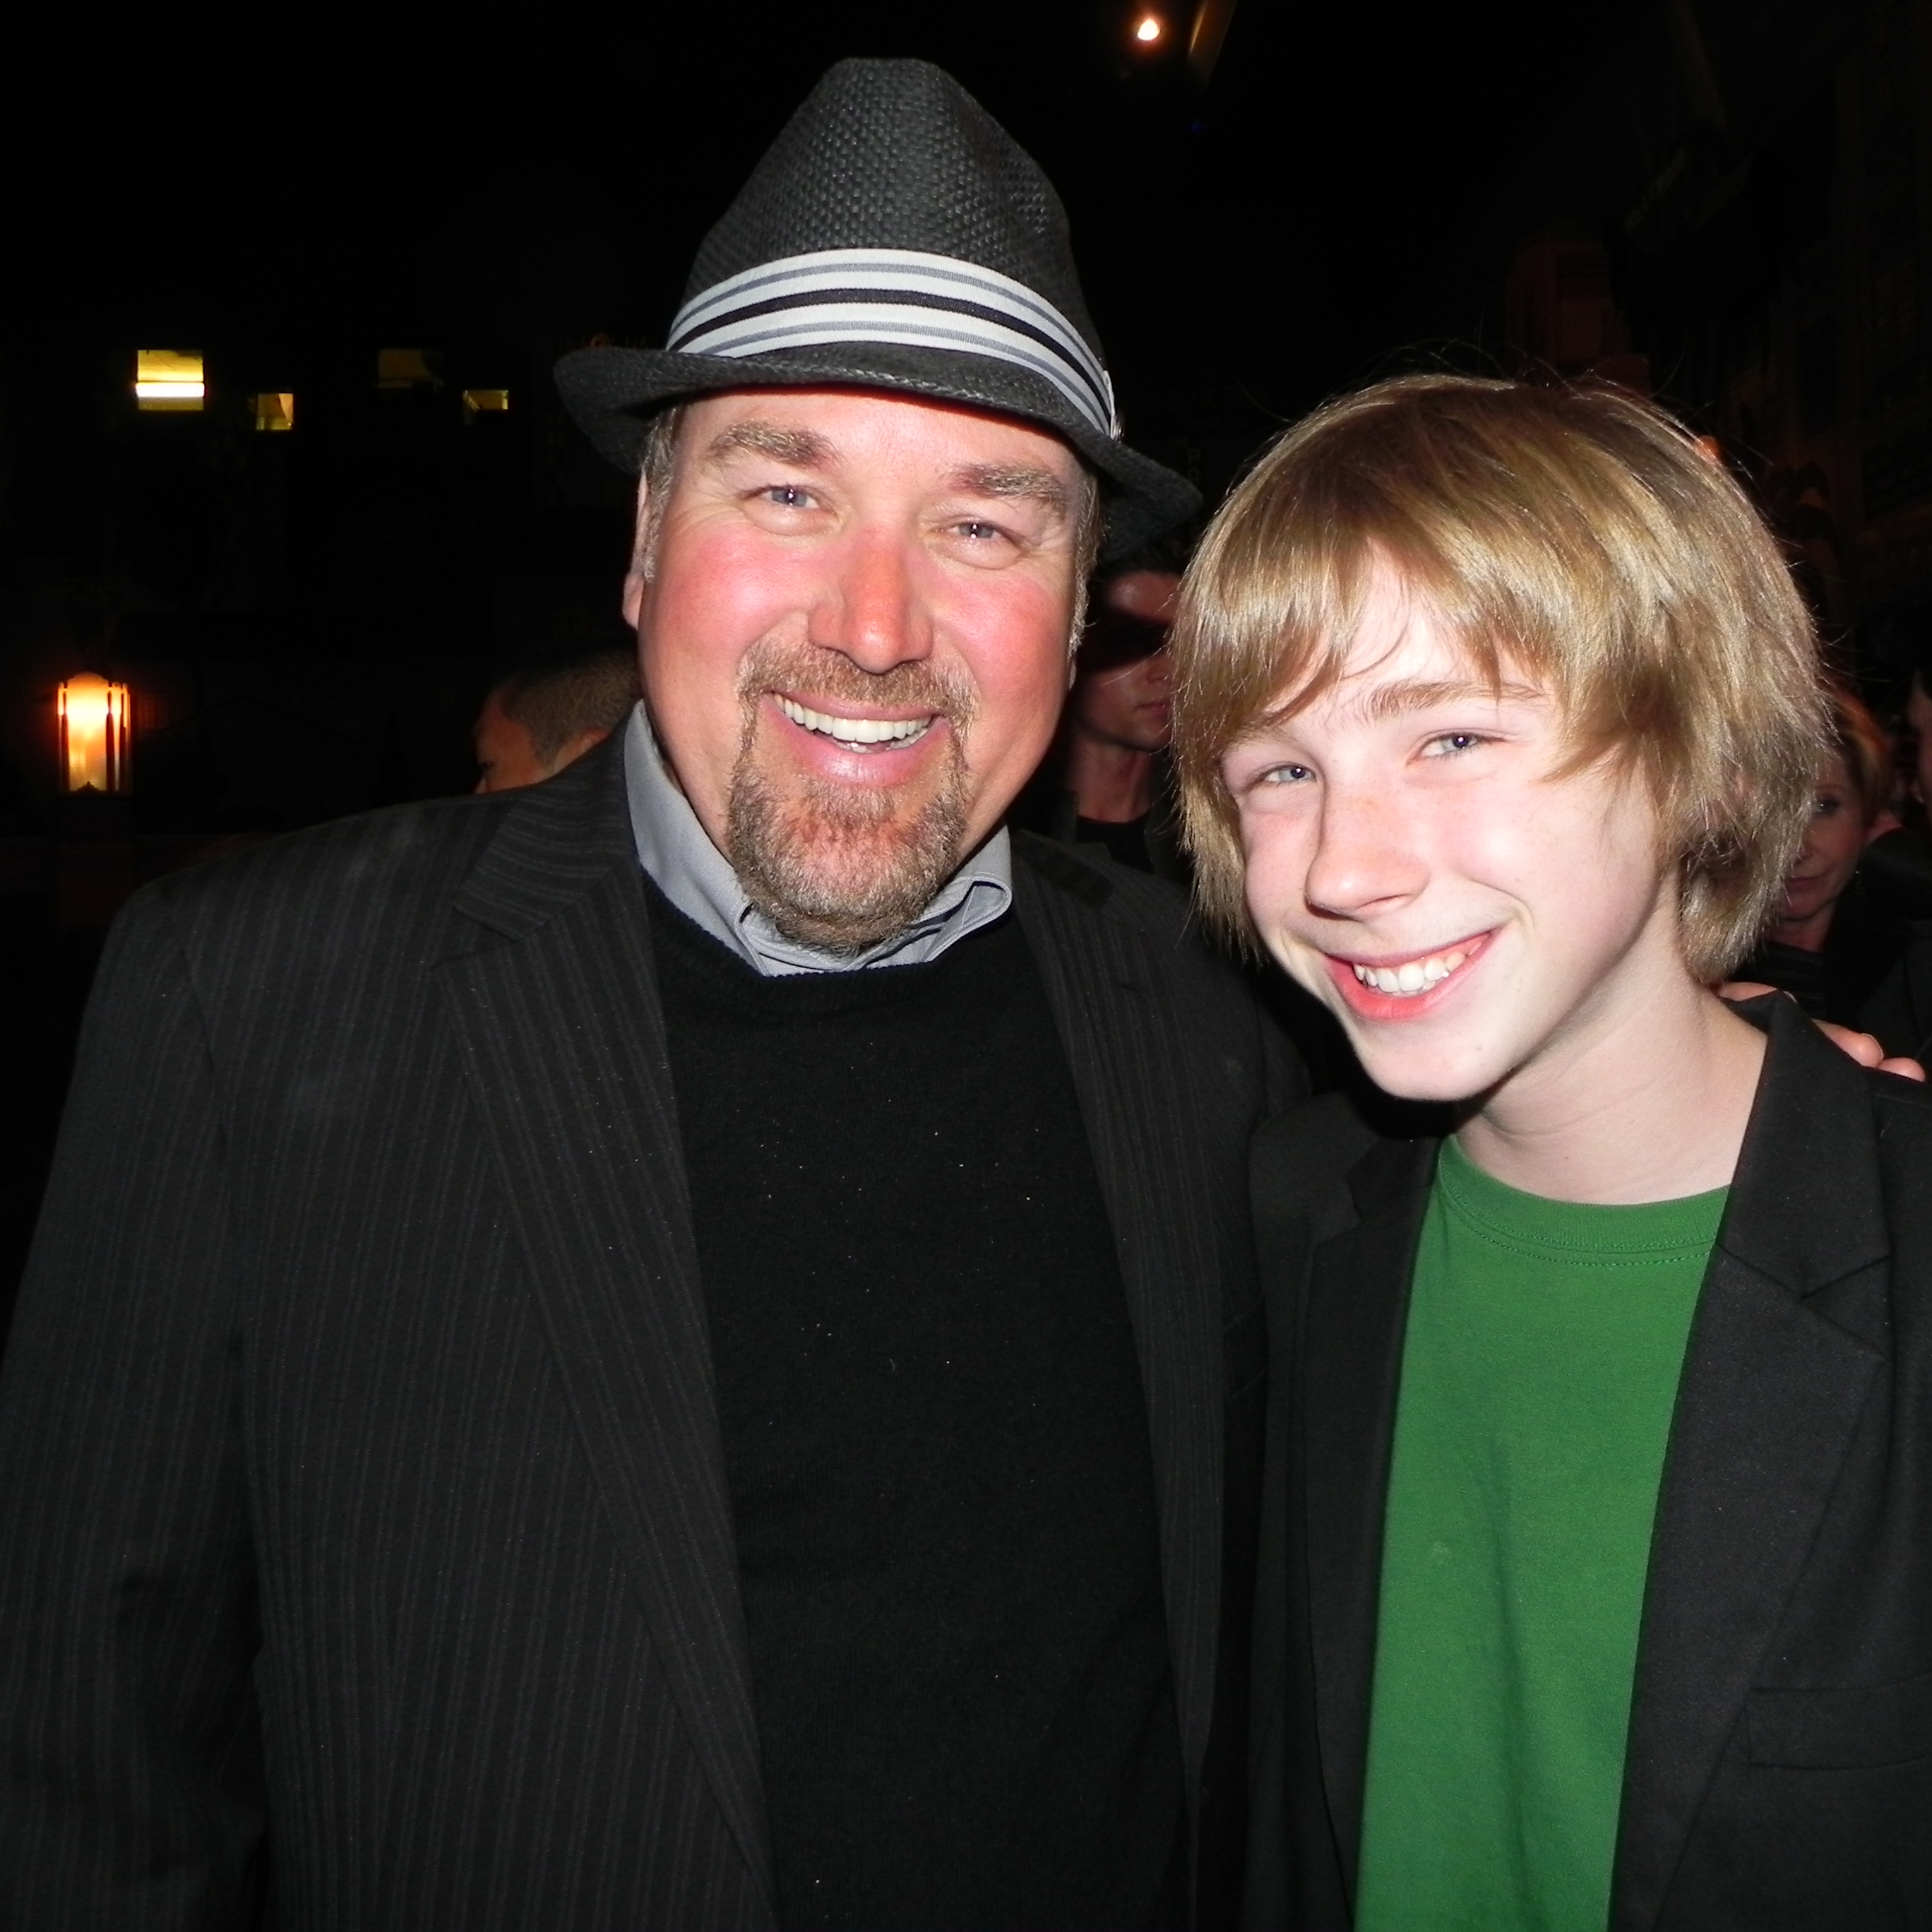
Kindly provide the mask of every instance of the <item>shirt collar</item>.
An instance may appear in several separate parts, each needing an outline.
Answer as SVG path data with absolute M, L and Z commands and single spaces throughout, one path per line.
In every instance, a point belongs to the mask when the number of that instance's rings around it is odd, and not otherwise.
M 784 937 L 748 902 L 729 862 L 716 848 L 669 774 L 640 704 L 634 710 L 626 730 L 623 755 L 627 796 L 637 855 L 642 867 L 679 911 L 766 976 L 925 963 L 1006 912 L 1012 897 L 1010 838 L 1004 826 L 982 844 L 908 926 L 856 956 L 838 953 Z

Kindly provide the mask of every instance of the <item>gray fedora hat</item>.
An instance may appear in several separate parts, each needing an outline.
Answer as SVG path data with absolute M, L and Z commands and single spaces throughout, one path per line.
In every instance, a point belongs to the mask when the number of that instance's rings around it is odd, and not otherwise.
M 1064 437 L 1102 476 L 1107 502 L 1108 551 L 1116 554 L 1197 512 L 1200 498 L 1190 483 L 1123 444 L 1101 349 L 1078 284 L 1063 206 L 1037 165 L 952 77 L 925 62 L 847 59 L 830 69 L 794 116 L 701 246 L 663 350 L 602 346 L 572 352 L 556 364 L 556 383 L 572 416 L 602 454 L 621 468 L 637 472 L 649 418 L 679 398 L 736 387 L 862 386 L 960 403 L 1035 422 Z

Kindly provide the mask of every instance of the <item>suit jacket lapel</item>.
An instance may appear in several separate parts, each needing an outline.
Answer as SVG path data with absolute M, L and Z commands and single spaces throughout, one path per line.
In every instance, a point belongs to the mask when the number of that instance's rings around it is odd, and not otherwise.
M 769 1900 L 773 1892 L 733 1528 L 715 1402 L 708 1337 L 644 896 L 632 847 L 619 760 L 601 755 L 525 800 L 510 814 L 458 897 L 457 910 L 476 922 L 440 969 L 513 1231 L 520 1244 L 583 1442 L 607 1503 L 659 1654 L 714 1794 Z
M 1197 1791 L 1213 1711 L 1221 1564 L 1224 1368 L 1218 1261 L 1204 1156 L 1184 1099 L 1197 1088 L 1176 1018 L 1158 995 L 1162 978 L 1150 937 L 1127 919 L 1107 910 L 1109 887 L 1088 868 L 1071 861 L 1048 874 L 1034 862 L 1016 866 L 1016 905 L 1065 1048 L 1117 1248 L 1148 1407 L 1175 1694 L 1190 1796 Z
M 1352 1900 L 1359 1854 L 1383 1530 L 1403 1340 L 1414 1259 L 1435 1166 L 1435 1141 L 1379 1141 L 1349 1172 L 1347 1206 L 1330 1203 L 1327 1224 L 1316 1221 L 1294 1402 L 1300 1411 L 1308 1591 L 1317 1729 L 1325 1790 L 1342 1870 Z
M 1706 1788 L 1732 1733 L 1816 1531 L 1887 1345 L 1885 1228 L 1866 1078 L 1814 1032 L 1790 1003 L 1778 1000 L 1769 1012 L 1771 1048 L 1725 1218 L 1694 1321 L 1660 1490 L 1639 1647 L 1610 1921 L 1622 1932 L 1654 1924 Z

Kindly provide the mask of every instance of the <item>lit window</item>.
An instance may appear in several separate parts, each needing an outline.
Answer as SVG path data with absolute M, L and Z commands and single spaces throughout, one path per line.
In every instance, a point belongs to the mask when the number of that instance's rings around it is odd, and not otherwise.
M 509 408 L 509 392 L 506 388 L 468 388 L 461 392 L 465 422 L 472 422 L 479 413 L 507 412 Z
M 250 398 L 255 429 L 260 432 L 282 432 L 292 430 L 295 422 L 295 397 L 292 392 L 264 392 Z
M 202 358 L 200 354 L 164 350 L 146 350 L 136 351 L 134 389 L 138 408 L 143 411 L 202 411 L 206 394 Z
M 440 387 L 440 380 L 428 361 L 430 352 L 422 350 L 386 348 L 378 350 L 376 386 L 380 391 L 404 391 L 422 386 Z
M 89 672 L 63 682 L 58 688 L 58 712 L 65 785 L 69 792 L 92 791 L 105 794 L 126 791 L 128 788 L 128 694 L 127 687 Z

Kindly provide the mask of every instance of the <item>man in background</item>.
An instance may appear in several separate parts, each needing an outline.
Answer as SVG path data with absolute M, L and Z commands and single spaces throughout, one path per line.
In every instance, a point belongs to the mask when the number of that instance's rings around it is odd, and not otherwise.
M 1178 838 L 1168 778 L 1171 668 L 1167 644 L 1185 551 L 1177 544 L 1149 545 L 1101 574 L 1094 590 L 1058 737 L 1046 763 L 1027 792 L 1019 821 L 1066 843 L 1101 846 L 1119 863 L 1185 884 L 1189 871 Z
M 566 658 L 536 663 L 515 669 L 490 688 L 472 729 L 479 776 L 475 790 L 483 794 L 535 784 L 554 776 L 608 737 L 627 718 L 639 695 L 635 652 L 622 648 L 608 648 Z

